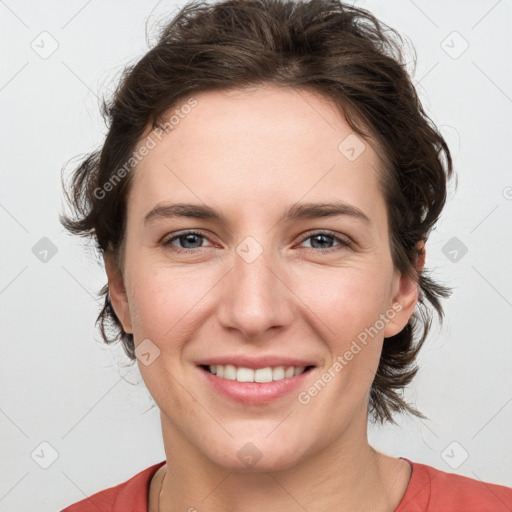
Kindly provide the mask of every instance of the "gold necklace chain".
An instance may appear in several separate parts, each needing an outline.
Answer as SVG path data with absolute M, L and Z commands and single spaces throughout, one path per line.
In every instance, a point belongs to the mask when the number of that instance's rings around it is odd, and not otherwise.
M 160 504 L 161 496 L 163 489 L 163 485 L 164 481 L 167 471 L 167 463 L 165 466 L 165 473 L 162 479 L 158 496 L 157 508 L 157 512 L 160 512 Z
M 163 476 L 161 481 L 160 488 L 158 496 L 157 508 L 157 512 L 160 512 L 160 506 L 161 496 L 163 489 L 163 485 L 167 472 L 167 463 L 165 466 L 165 471 L 164 476 Z M 386 495 L 386 501 L 390 506 L 391 504 L 391 500 L 389 496 L 385 490 Z M 378 471 L 379 480 L 380 480 L 383 487 L 385 489 L 385 487 L 384 483 L 380 474 L 380 471 Z M 373 450 L 375 455 L 378 461 L 380 454 L 375 450 Z

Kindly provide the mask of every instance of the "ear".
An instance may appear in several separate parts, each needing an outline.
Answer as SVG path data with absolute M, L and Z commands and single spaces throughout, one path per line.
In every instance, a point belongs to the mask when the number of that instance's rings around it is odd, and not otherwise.
M 108 280 L 110 301 L 117 317 L 123 326 L 123 330 L 127 333 L 133 333 L 130 316 L 129 306 L 123 276 L 121 271 L 117 266 L 111 252 L 107 251 L 104 256 L 105 269 L 107 274 Z
M 407 324 L 414 311 L 418 299 L 419 291 L 419 283 L 413 278 L 404 274 L 399 274 L 397 280 L 396 291 L 393 298 L 390 310 L 396 313 L 391 317 L 384 330 L 384 337 L 390 337 L 395 335 L 402 331 Z M 415 248 L 415 266 L 418 276 L 421 275 L 425 262 L 426 252 L 424 241 L 419 241 Z

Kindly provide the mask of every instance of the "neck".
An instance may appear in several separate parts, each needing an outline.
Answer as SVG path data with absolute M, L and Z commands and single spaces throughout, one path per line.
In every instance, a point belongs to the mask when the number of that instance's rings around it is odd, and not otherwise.
M 285 512 L 303 509 L 312 512 L 335 510 L 339 512 L 370 510 L 377 512 L 393 512 L 405 492 L 410 476 L 410 468 L 408 462 L 376 452 L 368 443 L 366 429 L 354 428 L 341 439 L 285 470 L 260 472 L 244 472 L 219 466 L 196 450 L 162 415 L 162 429 L 167 460 L 167 466 L 160 493 L 160 512 L 167 512 L 207 510 L 211 512 L 259 512 L 270 508 Z M 364 431 L 363 439 L 351 433 Z

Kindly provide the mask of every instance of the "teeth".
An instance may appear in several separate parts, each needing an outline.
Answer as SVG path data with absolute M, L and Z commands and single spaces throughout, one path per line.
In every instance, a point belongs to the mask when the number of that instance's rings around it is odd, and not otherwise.
M 233 380 L 237 380 L 240 382 L 254 382 L 254 375 L 255 373 L 253 369 L 245 368 L 242 367 L 237 369 L 235 376 Z
M 268 382 L 272 382 L 273 378 L 273 372 L 272 368 L 268 367 L 264 368 L 263 368 L 255 370 L 254 374 L 254 378 L 255 382 L 264 383 Z
M 285 378 L 289 378 L 294 376 L 294 367 L 287 367 L 285 370 Z
M 208 370 L 215 376 L 231 380 L 236 380 L 240 382 L 253 382 L 264 383 L 281 380 L 302 374 L 305 370 L 306 367 L 292 367 L 294 366 L 285 367 L 281 366 L 277 367 L 265 367 L 254 370 L 249 368 L 241 367 L 237 367 L 233 365 L 209 365 Z
M 272 369 L 272 379 L 270 380 L 281 380 L 285 378 L 285 371 L 284 367 L 276 367 Z M 289 367 L 292 368 L 294 367 Z
M 232 380 L 236 380 L 237 376 L 237 370 L 235 366 L 231 365 L 226 365 L 225 364 L 224 369 L 223 377 L 226 379 Z

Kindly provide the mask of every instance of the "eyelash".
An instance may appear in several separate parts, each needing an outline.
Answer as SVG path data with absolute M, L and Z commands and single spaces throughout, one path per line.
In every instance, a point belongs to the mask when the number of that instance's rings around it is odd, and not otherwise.
M 322 231 L 318 231 L 310 233 L 301 240 L 301 243 L 316 236 L 322 235 L 326 235 L 335 241 L 339 242 L 340 246 L 321 250 L 323 249 L 307 248 L 311 251 L 323 253 L 329 253 L 341 250 L 352 248 L 352 243 L 336 235 L 332 232 L 327 230 Z M 197 252 L 202 248 L 186 249 L 177 247 L 171 244 L 174 240 L 184 238 L 189 235 L 194 235 L 209 240 L 205 235 L 200 232 L 192 230 L 179 233 L 167 239 L 163 244 L 167 248 L 174 252 L 181 253 L 190 253 Z

